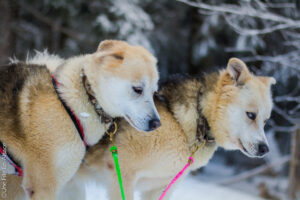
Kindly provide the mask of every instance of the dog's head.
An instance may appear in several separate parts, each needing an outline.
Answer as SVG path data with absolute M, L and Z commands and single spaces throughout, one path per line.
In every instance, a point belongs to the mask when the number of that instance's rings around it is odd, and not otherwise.
M 276 82 L 274 78 L 268 77 L 256 76 L 250 73 L 245 63 L 237 58 L 231 58 L 228 63 L 227 69 L 221 73 L 220 78 L 216 86 L 215 108 L 214 110 L 215 114 L 212 119 L 216 140 L 218 144 L 226 149 L 238 149 L 248 156 L 251 157 L 260 157 L 266 154 L 269 150 L 268 143 L 265 136 L 264 127 L 266 122 L 270 116 L 272 108 L 272 100 L 270 86 Z
M 132 46 L 123 41 L 109 40 L 101 42 L 96 52 L 87 58 L 87 63 L 84 69 L 88 79 L 95 93 L 97 99 L 105 111 L 106 112 L 113 117 L 123 117 L 134 127 L 142 131 L 152 131 L 160 126 L 160 119 L 153 100 L 153 93 L 157 90 L 158 74 L 156 66 L 156 60 L 154 56 L 144 48 L 139 46 Z

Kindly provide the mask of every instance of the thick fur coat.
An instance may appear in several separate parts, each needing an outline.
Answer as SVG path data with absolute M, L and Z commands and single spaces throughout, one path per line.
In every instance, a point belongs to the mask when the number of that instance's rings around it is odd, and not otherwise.
M 194 154 L 194 162 L 168 193 L 165 199 L 169 198 L 176 186 L 190 171 L 198 169 L 208 163 L 218 146 L 231 150 L 239 150 L 249 157 L 260 157 L 267 153 L 267 143 L 263 130 L 265 121 L 270 117 L 272 102 L 270 87 L 276 81 L 270 77 L 262 77 L 251 74 L 245 64 L 241 60 L 234 58 L 229 61 L 227 69 L 207 75 L 202 78 L 174 78 L 161 85 L 159 96 L 155 101 L 156 106 L 160 115 L 162 126 L 152 133 L 138 132 L 123 120 L 119 123 L 119 129 L 115 139 L 115 144 L 118 148 L 120 165 L 121 167 L 126 198 L 132 200 L 134 191 L 139 189 L 143 200 L 157 200 L 173 177 L 184 167 L 193 152 L 195 143 L 200 145 L 196 134 L 200 116 L 205 116 L 210 128 L 207 134 L 215 139 L 208 143 Z M 80 168 L 74 177 L 62 191 L 60 199 L 85 199 L 85 193 L 83 185 L 86 181 L 94 181 L 105 186 L 110 200 L 121 200 L 113 159 L 109 150 L 110 144 L 108 140 L 104 138 L 97 144 L 89 149 Z
M 20 164 L 24 172 L 24 176 L 22 182 L 27 198 L 39 200 L 55 200 L 61 189 L 72 177 L 78 169 L 85 154 L 86 149 L 69 115 L 58 97 L 57 91 L 60 97 L 79 119 L 84 130 L 87 144 L 91 146 L 97 143 L 102 137 L 110 124 L 104 124 L 101 120 L 89 98 L 82 79 L 83 73 L 87 78 L 95 95 L 95 98 L 106 113 L 112 117 L 124 117 L 136 128 L 143 131 L 151 131 L 159 126 L 159 117 L 155 108 L 152 93 L 157 90 L 158 73 L 156 67 L 156 59 L 144 48 L 130 45 L 121 41 L 104 41 L 99 46 L 98 50 L 94 53 L 71 58 L 62 62 L 50 62 L 51 58 L 42 65 L 38 65 L 19 62 L 0 67 L 0 140 L 7 148 L 8 153 Z M 54 75 L 59 84 L 56 92 L 52 83 L 52 75 Z M 14 193 L 8 193 L 7 199 L 15 199 Z M 139 109 L 140 113 L 131 112 Z M 54 68 L 54 63 L 60 64 Z M 142 90 L 143 94 L 136 94 Z M 10 190 L 12 185 L 7 185 Z M 48 69 L 52 70 L 51 74 Z

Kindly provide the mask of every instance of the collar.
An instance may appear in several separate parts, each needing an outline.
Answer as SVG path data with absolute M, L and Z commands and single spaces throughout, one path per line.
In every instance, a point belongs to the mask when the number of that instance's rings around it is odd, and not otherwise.
M 57 89 L 58 89 L 58 85 L 60 85 L 60 84 L 52 74 L 52 82 L 55 90 L 57 94 L 59 99 L 67 112 L 72 120 L 81 138 L 84 143 L 85 147 L 87 147 L 87 144 L 85 136 L 83 127 L 79 119 L 75 114 L 73 110 L 67 105 L 65 101 L 61 98 L 60 93 Z
M 196 121 L 197 125 L 196 130 L 196 134 L 195 141 L 191 148 L 192 152 L 188 162 L 190 166 L 193 162 L 193 158 L 196 152 L 201 149 L 205 147 L 208 144 L 214 143 L 215 141 L 215 140 L 210 134 L 210 128 L 207 120 L 203 114 L 202 113 L 202 109 L 200 105 L 200 97 L 204 94 L 200 91 L 202 90 L 200 88 L 199 91 L 197 95 L 197 107 L 198 117 Z
M 105 112 L 98 102 L 93 91 L 89 82 L 86 75 L 85 74 L 83 69 L 81 75 L 82 79 L 82 83 L 90 102 L 93 105 L 96 112 L 100 118 L 101 122 L 105 124 L 110 124 L 106 131 L 109 131 L 116 122 L 116 119 L 113 118 Z M 73 122 L 80 136 L 83 141 L 85 146 L 87 147 L 87 143 L 85 137 L 84 130 L 79 119 L 71 109 L 71 108 L 67 106 L 66 102 L 61 98 L 58 89 L 57 91 L 57 86 L 60 84 L 52 74 L 52 81 L 56 92 L 60 100 Z
M 210 134 L 210 128 L 208 122 L 206 118 L 202 113 L 203 113 L 202 110 L 200 103 L 200 99 L 203 95 L 202 88 L 200 88 L 197 95 L 196 102 L 197 107 L 196 107 L 198 115 L 198 117 L 196 121 L 196 137 L 193 147 L 196 145 L 197 146 L 202 146 L 202 145 L 205 141 L 205 144 L 211 143 L 215 142 L 215 138 Z M 170 107 L 167 100 L 164 96 L 159 94 L 160 93 L 155 93 L 154 96 L 156 98 L 167 106 L 169 111 L 171 111 Z
M 202 109 L 200 105 L 200 99 L 202 95 L 203 97 L 203 93 L 201 89 L 199 89 L 197 96 L 197 110 L 198 116 L 197 120 L 196 137 L 196 143 L 200 143 L 200 144 L 204 142 L 205 140 L 205 143 L 211 143 L 215 142 L 215 139 L 211 136 L 210 132 L 210 128 L 207 120 L 203 114 L 202 113 Z
M 114 120 L 110 115 L 106 113 L 100 105 L 95 96 L 95 94 L 91 87 L 91 86 L 88 80 L 86 75 L 85 74 L 83 69 L 81 74 L 82 80 L 82 82 L 89 100 L 94 107 L 94 108 L 96 112 L 100 118 L 102 123 L 109 124 L 110 122 L 111 126 L 113 121 L 114 123 Z
M 103 124 L 104 122 L 105 129 L 105 133 L 110 137 L 110 141 L 112 142 L 113 145 L 113 138 L 116 133 L 117 133 L 118 129 L 118 118 L 113 118 L 103 110 L 103 109 L 100 105 L 95 96 L 95 94 L 85 74 L 83 68 L 81 74 L 83 86 L 89 99 L 89 100 L 94 107 L 94 108 L 100 119 Z M 108 128 L 107 125 L 107 124 L 109 124 Z
M 12 156 L 10 156 L 5 145 L 0 141 L 0 153 L 8 163 L 12 165 L 15 169 L 15 175 L 22 177 L 23 177 L 23 171 L 19 164 L 14 160 Z

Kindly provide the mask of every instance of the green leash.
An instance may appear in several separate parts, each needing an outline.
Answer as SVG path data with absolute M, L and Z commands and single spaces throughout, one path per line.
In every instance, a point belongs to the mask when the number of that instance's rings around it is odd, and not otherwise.
M 112 152 L 112 155 L 114 159 L 116 170 L 118 177 L 118 179 L 120 187 L 121 192 L 122 200 L 125 200 L 125 195 L 123 187 L 122 180 L 121 172 L 119 164 L 118 157 L 117 147 L 114 145 L 110 148 L 110 152 Z
M 121 170 L 120 169 L 118 157 L 118 150 L 116 146 L 114 144 L 114 136 L 116 133 L 118 129 L 117 123 L 116 122 L 112 122 L 114 123 L 114 131 L 112 132 L 106 131 L 106 135 L 107 134 L 109 135 L 112 146 L 110 149 L 110 151 L 112 154 L 114 161 L 117 174 L 120 188 L 122 199 L 123 200 L 125 200 L 125 195 L 122 182 Z

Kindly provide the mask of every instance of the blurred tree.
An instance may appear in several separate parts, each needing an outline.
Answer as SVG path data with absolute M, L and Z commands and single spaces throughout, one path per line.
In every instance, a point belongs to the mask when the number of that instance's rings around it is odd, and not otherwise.
M 6 0 L 1 0 L 0 3 L 0 28 L 1 26 L 0 33 L 0 38 L 1 36 L 0 45 L 0 63 L 4 63 L 8 62 L 8 58 L 12 55 L 15 50 L 15 45 L 14 41 L 16 37 L 15 33 L 12 31 L 12 27 L 17 18 L 17 7 L 13 5 L 12 1 Z
M 220 58 L 233 55 L 240 57 L 250 65 L 251 70 L 258 74 L 269 74 L 276 77 L 277 81 L 275 96 L 274 116 L 267 126 L 277 133 L 287 131 L 290 133 L 295 130 L 296 124 L 300 123 L 300 86 L 299 82 L 300 78 L 300 34 L 299 30 L 300 26 L 299 13 L 294 1 L 287 1 L 283 2 L 278 0 L 270 1 L 251 0 L 243 1 L 207 1 L 179 0 L 177 1 L 198 9 L 198 13 L 203 21 L 202 26 L 198 27 L 199 33 L 202 38 L 197 39 L 194 46 L 195 50 L 193 55 L 195 61 L 201 62 L 201 60 L 206 58 L 212 54 L 219 56 L 219 52 L 208 53 L 207 49 L 223 49 Z M 225 59 L 221 61 L 225 64 Z M 286 147 L 290 145 L 283 145 Z
M 292 199 L 296 200 L 300 198 L 300 128 L 298 128 L 295 132 L 293 136 L 292 145 L 293 150 L 292 153 L 292 158 L 290 167 L 290 171 L 289 180 L 290 180 L 289 185 L 289 194 Z
M 252 72 L 262 75 L 273 75 L 277 80 L 277 85 L 273 88 L 275 105 L 272 117 L 267 126 L 271 142 L 279 144 L 280 153 L 274 155 L 278 157 L 290 153 L 290 137 L 300 120 L 300 72 L 300 36 L 299 1 L 291 0 L 284 1 L 280 0 L 244 0 L 240 1 L 216 0 L 163 0 L 157 1 L 149 0 L 31 0 L 0 0 L 0 64 L 8 63 L 8 57 L 15 56 L 21 59 L 26 59 L 28 52 L 36 49 L 41 51 L 46 48 L 51 52 L 66 57 L 83 53 L 92 53 L 97 47 L 99 42 L 104 39 L 120 39 L 145 46 L 158 57 L 160 74 L 162 78 L 174 73 L 185 73 L 196 74 L 225 66 L 229 58 L 233 56 L 239 57 L 246 61 Z M 222 159 L 227 158 L 226 163 L 238 163 L 239 168 L 252 167 L 265 161 L 248 159 L 237 153 L 219 154 Z M 266 160 L 274 159 L 270 155 Z

